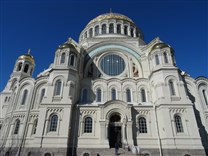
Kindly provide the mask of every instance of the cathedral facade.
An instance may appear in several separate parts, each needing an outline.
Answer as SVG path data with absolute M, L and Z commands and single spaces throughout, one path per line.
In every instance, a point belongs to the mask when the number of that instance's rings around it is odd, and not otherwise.
M 35 60 L 30 53 L 22 55 L 17 59 L 9 80 L 0 95 L 0 155 L 34 156 L 80 156 L 113 155 L 115 143 L 119 144 L 121 155 L 169 156 L 202 156 L 207 155 L 208 145 L 208 79 L 204 77 L 193 78 L 178 68 L 175 61 L 173 48 L 158 38 L 153 39 L 150 43 L 145 43 L 143 33 L 132 20 L 124 15 L 115 13 L 107 13 L 99 16 L 90 21 L 81 33 L 78 43 L 70 38 L 63 44 L 59 46 L 55 52 L 54 62 L 49 67 L 34 78 L 32 76 L 35 66 Z

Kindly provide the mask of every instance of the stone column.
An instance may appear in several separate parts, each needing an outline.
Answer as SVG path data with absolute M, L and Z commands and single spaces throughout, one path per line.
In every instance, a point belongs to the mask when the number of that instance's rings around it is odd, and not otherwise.
M 100 121 L 100 142 L 103 142 L 105 140 L 106 136 L 105 134 L 106 134 L 105 130 L 106 132 L 105 122 L 104 121 Z
M 106 24 L 106 34 L 109 34 L 109 24 Z
M 126 136 L 127 138 L 126 133 L 127 135 L 126 130 L 126 124 L 123 124 L 122 127 L 122 143 L 125 145 L 127 145 L 127 143 Z
M 118 33 L 117 32 L 117 24 L 114 23 L 113 26 L 114 24 L 114 34 Z
M 33 130 L 34 127 L 33 126 L 34 122 L 29 122 L 28 125 L 27 137 L 31 137 L 29 136 L 33 135 L 33 134 L 34 128 Z
M 131 26 L 128 26 L 127 31 L 128 36 L 131 36 L 130 27 Z
M 108 136 L 107 138 L 108 134 L 108 123 L 107 125 L 105 121 L 100 121 L 100 142 L 102 145 L 103 146 L 104 144 L 107 149 L 108 147 Z
M 127 141 L 129 145 L 133 145 L 133 140 L 132 127 L 133 122 L 132 121 L 128 121 L 127 124 L 127 129 L 126 127 L 127 134 L 126 132 L 127 136 Z
M 121 34 L 124 34 L 124 26 L 125 25 L 121 24 Z
M 136 29 L 134 27 L 134 36 L 132 37 L 136 37 Z

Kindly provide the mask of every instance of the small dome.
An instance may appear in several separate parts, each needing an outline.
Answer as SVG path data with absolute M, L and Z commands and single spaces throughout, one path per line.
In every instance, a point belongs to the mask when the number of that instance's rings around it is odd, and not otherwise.
M 170 47 L 168 44 L 161 42 L 162 43 L 158 43 L 153 46 L 151 50 L 152 51 L 156 49 L 162 49 L 167 47 L 171 48 Z
M 75 45 L 71 43 L 65 43 L 61 45 L 60 44 L 59 49 L 62 49 L 67 48 L 74 49 L 76 50 L 76 45 Z
M 112 13 L 108 13 L 100 15 L 90 21 L 87 26 L 93 23 L 98 22 L 105 20 L 112 19 L 121 20 L 125 21 L 130 22 L 130 23 L 135 25 L 133 21 L 131 19 L 124 15 L 118 13 L 114 13 L 110 12 Z
M 20 56 L 19 55 L 18 60 L 29 60 L 33 65 L 35 63 L 34 60 L 33 56 L 29 54 L 24 54 Z

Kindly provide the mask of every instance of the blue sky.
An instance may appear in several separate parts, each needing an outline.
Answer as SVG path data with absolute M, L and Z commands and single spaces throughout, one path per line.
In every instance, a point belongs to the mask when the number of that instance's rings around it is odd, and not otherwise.
M 145 42 L 147 43 L 157 37 L 172 46 L 175 51 L 176 62 L 178 67 L 182 70 L 185 71 L 193 77 L 204 76 L 208 77 L 208 1 L 204 0 L 118 0 L 96 0 L 92 1 L 80 0 L 73 1 L 67 0 L 21 0 L 1 0 L 0 3 L 0 91 L 2 91 L 6 84 L 13 69 L 16 59 L 30 48 L 31 52 L 35 59 L 36 66 L 33 76 L 36 77 L 38 73 L 48 68 L 53 61 L 56 48 L 70 37 L 77 41 L 80 33 L 90 20 L 101 14 L 108 13 L 111 7 L 113 12 L 120 13 L 125 15 L 132 19 L 143 32 L 145 37 Z

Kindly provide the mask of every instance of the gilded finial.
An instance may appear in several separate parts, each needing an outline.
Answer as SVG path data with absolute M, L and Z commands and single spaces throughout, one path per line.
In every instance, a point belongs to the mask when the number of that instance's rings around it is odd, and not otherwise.
M 28 55 L 30 55 L 30 51 L 32 50 L 28 49 Z

